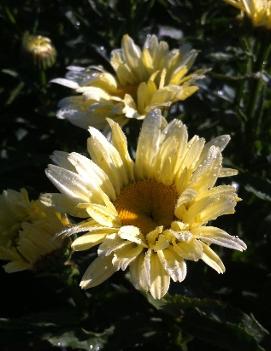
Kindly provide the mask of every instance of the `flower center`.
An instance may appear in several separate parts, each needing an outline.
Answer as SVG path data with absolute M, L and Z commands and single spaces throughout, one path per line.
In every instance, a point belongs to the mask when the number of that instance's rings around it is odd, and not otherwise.
M 142 233 L 145 234 L 153 230 L 158 226 L 162 225 L 166 228 L 169 228 L 171 223 L 174 219 L 174 211 L 177 199 L 177 193 L 174 186 L 167 186 L 152 180 L 143 180 L 129 185 L 123 189 L 120 193 L 114 204 L 118 212 L 119 217 L 122 221 L 122 225 L 133 225 L 139 227 Z

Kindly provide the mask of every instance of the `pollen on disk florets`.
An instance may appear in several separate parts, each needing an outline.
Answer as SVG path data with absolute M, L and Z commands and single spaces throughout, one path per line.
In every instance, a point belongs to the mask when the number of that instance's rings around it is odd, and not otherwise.
M 222 167 L 222 152 L 231 138 L 225 134 L 206 143 L 204 139 L 196 136 L 189 140 L 186 126 L 180 120 L 173 120 L 166 126 L 160 110 L 152 110 L 144 120 L 138 142 L 134 161 L 129 154 L 127 140 L 119 125 L 108 119 L 112 132 L 111 143 L 96 128 L 90 128 L 91 136 L 88 140 L 88 149 L 91 159 L 76 153 L 55 152 L 51 158 L 57 165 L 49 165 L 46 172 L 48 177 L 63 194 L 48 194 L 43 197 L 43 201 L 75 216 L 84 219 L 81 223 L 63 231 L 67 235 L 83 233 L 72 242 L 72 248 L 77 251 L 87 250 L 98 244 L 98 257 L 90 264 L 81 281 L 81 288 L 95 287 L 118 270 L 125 270 L 129 267 L 132 281 L 137 288 L 150 292 L 154 298 L 161 298 L 168 291 L 170 280 L 182 282 L 186 275 L 186 260 L 195 261 L 202 260 L 219 273 L 223 273 L 225 268 L 221 260 L 210 246 L 214 244 L 242 251 L 247 247 L 243 241 L 208 223 L 221 215 L 232 214 L 239 199 L 233 186 L 229 185 L 215 185 L 218 178 L 234 175 L 236 170 Z
M 165 228 L 170 228 L 171 223 L 174 219 L 174 211 L 177 199 L 177 193 L 174 185 L 168 186 L 153 180 L 140 180 L 140 181 L 133 183 L 122 189 L 118 197 L 113 203 L 116 208 L 119 217 L 121 221 L 122 225 L 130 225 L 137 226 L 144 235 L 161 225 Z

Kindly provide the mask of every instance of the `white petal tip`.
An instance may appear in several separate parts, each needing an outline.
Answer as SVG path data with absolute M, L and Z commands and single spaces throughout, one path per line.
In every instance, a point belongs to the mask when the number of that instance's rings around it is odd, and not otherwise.
M 93 127 L 88 127 L 88 130 L 92 137 L 96 135 L 98 135 L 96 134 L 100 132 L 95 128 Z
M 240 245 L 239 251 L 243 252 L 244 251 L 247 249 L 247 246 L 243 241 L 242 246 Z
M 79 84 L 73 81 L 63 78 L 56 78 L 52 80 L 51 79 L 50 83 L 53 83 L 68 87 L 69 88 L 73 89 L 77 89 L 79 88 Z
M 79 285 L 81 289 L 85 290 L 86 289 L 90 287 L 90 286 L 89 282 L 85 281 L 81 281 Z
M 237 237 L 234 237 L 235 241 L 235 247 L 232 248 L 234 249 L 242 252 L 243 250 L 244 252 L 247 248 L 247 246 L 244 241 L 243 241 Z

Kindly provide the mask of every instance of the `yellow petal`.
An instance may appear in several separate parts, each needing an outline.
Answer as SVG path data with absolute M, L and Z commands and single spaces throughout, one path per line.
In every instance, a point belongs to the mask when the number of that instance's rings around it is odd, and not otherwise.
M 86 187 L 82 178 L 78 174 L 57 166 L 53 165 L 49 165 L 46 171 L 47 176 L 58 189 L 60 191 L 69 197 L 77 200 L 83 202 L 89 200 L 91 193 Z
M 164 249 L 166 250 L 161 250 L 157 252 L 159 258 L 161 263 L 166 271 L 170 276 L 174 282 L 178 282 L 177 281 L 181 282 L 185 279 L 187 271 L 186 265 L 185 261 L 178 256 L 172 249 Z
M 117 215 L 117 213 L 112 211 L 113 210 L 108 208 L 108 207 L 96 204 L 92 204 L 88 203 L 86 208 L 87 212 L 89 215 L 91 217 L 101 225 L 104 226 L 110 227 L 114 227 L 119 225 L 119 221 Z
M 131 244 L 128 245 L 123 247 L 119 249 L 114 252 L 114 256 L 112 262 L 112 263 L 117 269 L 118 270 L 126 270 L 126 269 L 130 263 L 134 261 L 141 252 L 142 252 L 143 248 L 141 245 Z
M 150 72 L 154 69 L 152 56 L 150 54 L 149 50 L 145 48 L 144 48 L 142 52 L 142 54 L 141 58 L 142 62 L 150 74 Z
M 194 224 L 202 224 L 206 223 L 211 220 L 215 220 L 218 217 L 227 214 L 233 214 L 237 199 L 235 193 L 231 196 L 227 195 L 218 197 L 211 197 L 213 196 L 203 198 L 200 200 L 195 202 L 186 212 L 183 212 L 183 218 L 187 223 Z
M 161 299 L 167 292 L 169 288 L 170 280 L 170 278 L 168 274 L 162 266 L 157 254 L 152 252 L 151 256 L 150 269 L 151 267 L 150 278 L 150 292 L 154 299 Z
M 111 96 L 104 90 L 100 88 L 96 87 L 92 87 L 88 86 L 89 87 L 81 87 L 77 89 L 77 91 L 83 93 L 83 94 L 87 99 L 96 101 L 105 100 L 110 100 L 111 98 Z
M 130 181 L 134 181 L 134 163 L 129 154 L 128 149 L 127 139 L 121 128 L 119 124 L 110 119 L 107 119 L 112 131 L 112 143 L 115 147 L 119 153 L 122 159 L 124 164 Z
M 222 161 L 222 156 L 219 148 L 215 146 L 211 146 L 206 157 L 202 162 L 200 166 L 197 168 L 192 177 L 191 182 L 194 188 L 199 189 L 207 189 L 213 187 L 219 175 L 221 167 Z
M 107 256 L 112 254 L 111 253 L 124 247 L 130 245 L 130 242 L 122 239 L 116 234 L 109 234 L 98 248 L 98 253 L 99 255 L 103 255 Z
M 67 157 L 69 161 L 84 180 L 86 185 L 89 185 L 90 189 L 98 189 L 99 193 L 102 189 L 113 201 L 116 197 L 115 190 L 106 173 L 91 160 L 84 156 L 75 152 L 71 152 Z
M 59 211 L 70 214 L 70 215 L 75 217 L 84 218 L 89 217 L 88 213 L 87 212 L 84 208 L 78 208 L 77 206 L 80 200 L 65 196 L 65 195 L 57 193 L 45 193 L 47 194 L 42 194 L 40 197 L 40 201 L 45 205 L 49 207 L 53 206 L 54 207 Z
M 88 140 L 88 150 L 90 154 L 93 161 L 108 175 L 110 180 L 114 186 L 117 194 L 118 194 L 121 188 L 128 183 L 128 175 L 120 155 L 116 148 L 107 140 L 103 134 L 96 129 L 90 127 L 89 130 L 92 136 Z
M 137 289 L 141 289 L 145 291 L 149 291 L 149 285 L 148 280 L 144 266 L 144 257 L 145 257 L 143 253 L 142 253 L 133 261 L 132 261 L 129 267 L 130 269 L 131 279 L 133 283 L 133 284 Z
M 197 193 L 194 189 L 190 188 L 187 188 L 179 197 L 176 204 L 175 211 L 175 213 L 174 211 L 176 217 L 182 219 L 184 211 L 185 210 L 184 205 L 186 205 L 193 201 L 197 195 Z
M 228 233 L 219 228 L 211 226 L 202 226 L 195 228 L 192 232 L 195 237 L 199 239 L 200 239 L 208 244 L 214 244 L 241 251 L 245 250 L 247 248 L 245 243 L 240 239 L 237 237 L 229 235 Z
M 118 233 L 119 237 L 125 240 L 127 240 L 134 243 L 141 244 L 141 245 L 143 244 L 142 240 L 142 236 L 138 227 L 130 225 L 126 225 L 128 226 L 122 226 L 120 229 Z
M 157 88 L 154 82 L 150 80 L 147 83 L 145 82 L 140 83 L 137 90 L 137 105 L 139 113 L 144 114 L 145 114 L 145 110 L 152 100 L 153 96 L 157 90 Z
M 89 266 L 84 274 L 80 283 L 80 287 L 83 289 L 91 288 L 96 286 L 102 283 L 112 275 L 116 270 L 112 264 L 112 256 L 106 256 L 108 257 L 100 256 L 102 257 L 97 257 Z
M 98 234 L 94 233 L 88 233 L 81 236 L 74 240 L 71 246 L 74 251 L 81 251 L 90 249 L 92 247 L 97 245 L 102 242 L 107 235 L 107 233 L 102 233 Z
M 139 136 L 137 149 L 136 154 L 136 163 L 135 161 L 136 174 L 139 179 L 149 176 L 152 170 L 152 164 L 159 149 L 161 134 L 162 121 L 162 116 L 160 110 L 152 110 L 145 119 L 143 123 L 141 131 Z
M 169 82 L 169 84 L 174 84 L 178 85 L 181 80 L 186 74 L 188 71 L 187 67 L 186 66 L 182 66 L 184 67 L 181 67 L 173 73 L 171 78 Z
M 173 245 L 173 249 L 176 253 L 178 255 L 182 258 L 188 260 L 197 261 L 202 257 L 203 247 L 202 249 L 203 242 L 202 244 L 199 240 L 193 239 L 189 242 L 183 242 Z
M 218 176 L 221 178 L 223 177 L 227 177 L 234 176 L 238 174 L 238 170 L 230 168 L 221 168 Z
M 194 136 L 189 142 L 187 145 L 185 154 L 182 160 L 179 165 L 179 171 L 178 176 L 180 176 L 185 168 L 189 169 L 194 170 L 194 169 L 201 154 L 205 142 L 204 138 L 199 138 L 198 136 Z
M 8 263 L 4 265 L 4 269 L 6 273 L 13 273 L 21 271 L 30 269 L 32 268 L 31 264 L 28 263 L 22 260 L 20 261 L 13 261 Z
M 175 178 L 177 172 L 179 168 L 179 164 L 183 157 L 184 152 L 186 148 L 187 138 L 187 128 L 183 125 L 181 121 L 174 120 L 168 124 L 164 131 L 165 137 L 160 146 L 158 155 L 157 155 L 155 164 L 153 168 L 153 172 L 152 176 L 163 183 L 168 185 L 172 184 Z
M 54 163 L 55 164 L 60 167 L 67 169 L 74 172 L 76 170 L 70 162 L 68 158 L 69 157 L 69 153 L 56 150 L 58 151 L 54 151 L 50 158 Z
M 225 267 L 223 263 L 219 257 L 208 245 L 204 244 L 203 245 L 203 253 L 201 259 L 208 265 L 219 273 L 224 273 L 225 271 Z

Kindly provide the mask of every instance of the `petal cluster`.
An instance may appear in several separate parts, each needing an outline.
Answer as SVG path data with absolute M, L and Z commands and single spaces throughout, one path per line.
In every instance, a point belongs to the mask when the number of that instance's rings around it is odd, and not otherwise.
M 46 174 L 61 193 L 47 194 L 43 197 L 43 201 L 65 212 L 83 219 L 78 224 L 62 231 L 67 235 L 79 234 L 72 244 L 72 248 L 77 251 L 84 251 L 98 245 L 98 257 L 90 264 L 81 281 L 81 288 L 93 287 L 101 283 L 118 270 L 125 270 L 129 267 L 131 278 L 136 288 L 150 292 L 154 298 L 161 298 L 168 290 L 171 278 L 175 283 L 185 280 L 187 269 L 186 261 L 203 261 L 219 273 L 223 273 L 225 268 L 220 258 L 210 246 L 214 244 L 242 251 L 247 248 L 245 243 L 237 237 L 231 236 L 223 230 L 207 223 L 223 215 L 234 213 L 235 206 L 239 199 L 232 185 L 215 185 L 218 179 L 236 174 L 235 170 L 222 167 L 222 152 L 231 138 L 227 135 L 218 137 L 206 143 L 204 139 L 197 136 L 189 139 L 186 126 L 180 120 L 173 120 L 166 126 L 160 110 L 152 110 L 144 120 L 140 134 L 134 160 L 130 157 L 126 138 L 119 125 L 112 120 L 108 120 L 112 131 L 111 143 L 96 128 L 89 128 L 91 136 L 88 140 L 89 158 L 77 153 L 54 152 L 52 159 L 56 165 L 49 165 Z
M 271 28 L 271 1 L 269 0 L 224 0 L 228 3 L 241 10 L 243 14 L 246 14 L 251 20 L 254 26 L 259 27 L 264 27 L 270 30 Z
M 174 102 L 184 100 L 198 90 L 195 81 L 203 77 L 204 70 L 199 70 L 191 74 L 187 74 L 194 62 L 197 55 L 197 51 L 183 52 L 177 49 L 170 50 L 166 41 L 159 41 L 155 35 L 148 35 L 142 49 L 138 47 L 127 34 L 123 36 L 121 48 L 112 51 L 110 62 L 115 74 L 109 73 L 99 66 L 93 66 L 86 69 L 81 67 L 69 66 L 66 78 L 57 78 L 52 81 L 75 90 L 79 95 L 64 98 L 60 101 L 57 116 L 68 120 L 79 127 L 86 128 L 91 125 L 102 130 L 106 124 L 105 118 L 108 117 L 123 125 L 127 122 L 129 118 L 144 119 L 146 114 L 153 108 L 166 108 Z
M 59 238 L 55 238 L 56 233 L 64 229 L 69 223 L 66 216 L 56 212 L 54 208 L 48 208 L 38 200 L 30 201 L 26 190 L 23 189 L 19 192 L 12 190 L 5 190 L 0 196 L 0 260 L 10 261 L 4 267 L 5 271 L 9 273 L 29 269 L 33 269 L 36 263 L 43 257 L 53 252 L 62 246 L 63 240 Z

